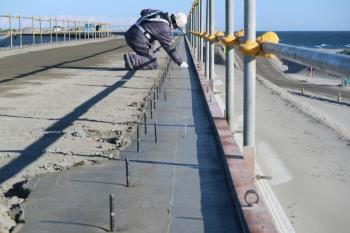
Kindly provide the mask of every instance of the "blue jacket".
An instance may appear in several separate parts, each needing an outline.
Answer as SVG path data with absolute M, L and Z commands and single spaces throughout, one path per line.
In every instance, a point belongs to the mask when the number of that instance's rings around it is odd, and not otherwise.
M 126 32 L 125 37 L 128 43 L 132 48 L 136 49 L 145 50 L 149 50 L 156 39 L 160 44 L 173 60 L 173 61 L 179 65 L 183 62 L 183 60 L 176 51 L 176 49 L 172 43 L 171 24 L 171 20 L 169 14 L 162 12 L 159 17 L 168 21 L 168 23 L 164 22 L 144 21 L 140 24 L 146 31 L 151 37 L 151 39 L 149 39 L 134 25 Z M 143 17 L 157 11 L 153 9 L 145 9 L 140 12 L 142 18 Z

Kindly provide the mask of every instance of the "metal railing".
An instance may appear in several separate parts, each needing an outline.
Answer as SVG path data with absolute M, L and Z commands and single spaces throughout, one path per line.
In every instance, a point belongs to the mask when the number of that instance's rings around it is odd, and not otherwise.
M 205 69 L 205 74 L 213 91 L 215 92 L 214 80 L 214 44 L 220 42 L 226 46 L 226 96 L 225 117 L 232 131 L 233 130 L 234 98 L 234 49 L 235 45 L 244 54 L 244 81 L 243 142 L 244 146 L 255 148 L 255 103 L 256 57 L 259 56 L 270 58 L 274 55 L 281 58 L 330 72 L 336 74 L 346 76 L 350 76 L 350 56 L 338 54 L 333 54 L 322 51 L 284 44 L 280 44 L 278 35 L 272 32 L 268 32 L 256 39 L 256 0 L 244 0 L 244 29 L 233 34 L 233 0 L 226 0 L 226 34 L 222 32 L 216 32 L 214 28 L 214 6 L 215 0 L 206 0 L 206 31 L 200 30 L 204 21 L 202 6 L 204 0 L 195 0 L 193 4 L 188 17 L 189 23 L 187 29 L 188 37 L 195 54 L 197 54 L 199 65 L 204 63 Z M 197 38 L 205 39 L 206 51 L 207 56 L 204 61 L 201 53 L 203 44 Z
M 132 25 L 128 24 L 124 24 L 126 25 L 115 25 L 111 26 L 111 33 L 114 35 L 124 35 L 125 33 Z
M 31 45 L 64 42 L 74 40 L 104 38 L 112 36 L 111 29 L 111 24 L 104 22 L 86 21 L 67 19 L 48 18 L 36 17 L 27 17 L 18 15 L 16 16 L 9 14 L 7 15 L 0 15 L 0 19 L 5 19 L 0 31 L 0 43 L 1 47 L 21 47 Z

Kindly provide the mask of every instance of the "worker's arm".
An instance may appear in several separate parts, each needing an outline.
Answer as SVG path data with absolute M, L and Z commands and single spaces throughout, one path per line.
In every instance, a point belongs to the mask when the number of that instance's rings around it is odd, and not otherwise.
M 175 63 L 176 63 L 180 66 L 184 62 L 183 60 L 178 54 L 175 47 L 172 43 L 172 36 L 170 32 L 170 30 L 167 30 L 162 33 L 159 33 L 159 38 L 157 38 L 159 42 L 164 49 L 169 55 Z

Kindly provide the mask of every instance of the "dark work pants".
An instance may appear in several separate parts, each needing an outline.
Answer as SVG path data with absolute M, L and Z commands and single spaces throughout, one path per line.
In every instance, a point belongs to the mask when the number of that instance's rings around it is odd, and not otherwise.
M 128 44 L 133 50 L 136 53 L 129 53 L 130 59 L 131 64 L 134 69 L 141 70 L 149 70 L 158 69 L 159 66 L 156 58 L 153 53 L 153 45 L 151 48 L 147 49 L 142 47 L 138 47 L 133 44 L 134 43 L 130 43 L 126 40 Z

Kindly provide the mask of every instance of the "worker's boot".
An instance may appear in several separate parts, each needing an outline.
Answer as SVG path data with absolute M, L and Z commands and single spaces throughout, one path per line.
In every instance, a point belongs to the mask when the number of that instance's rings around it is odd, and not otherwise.
M 151 55 L 143 56 L 136 53 L 129 53 L 130 63 L 130 65 L 133 69 L 138 70 L 151 70 L 158 69 L 159 67 L 156 57 L 155 57 Z

